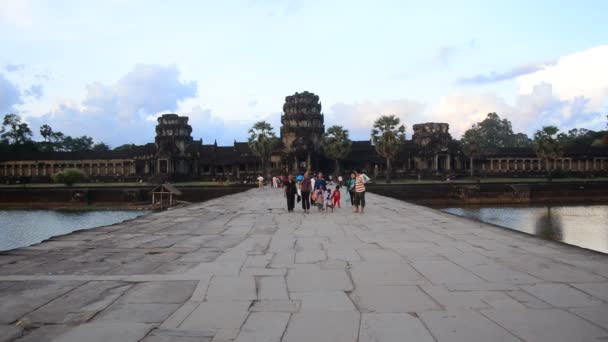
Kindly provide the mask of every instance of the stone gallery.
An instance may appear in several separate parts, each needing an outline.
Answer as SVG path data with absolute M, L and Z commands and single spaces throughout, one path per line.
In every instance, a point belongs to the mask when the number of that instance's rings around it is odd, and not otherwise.
M 253 153 L 247 142 L 235 142 L 229 146 L 220 146 L 193 139 L 192 128 L 188 123 L 188 117 L 175 114 L 164 114 L 158 118 L 155 142 L 120 151 L 94 152 L 35 152 L 24 154 L 6 154 L 0 157 L 0 179 L 8 180 L 26 177 L 31 181 L 50 181 L 52 175 L 67 168 L 79 168 L 94 180 L 131 179 L 160 179 L 187 180 L 222 179 L 249 179 L 262 172 L 261 159 Z M 399 154 L 392 162 L 394 175 L 399 176 L 466 174 L 471 167 L 488 176 L 507 176 L 545 173 L 549 170 L 562 170 L 577 174 L 600 174 L 608 171 L 608 152 L 604 148 L 568 149 L 563 157 L 551 162 L 542 162 L 531 148 L 501 148 L 492 154 L 476 158 L 473 162 L 464 154 L 457 140 L 453 140 L 449 132 L 449 123 L 429 123 L 413 124 L 412 139 L 406 141 Z M 319 96 L 307 91 L 286 97 L 281 118 L 280 143 L 271 156 L 271 167 L 274 174 L 301 172 L 307 170 L 333 172 L 335 163 L 324 156 L 321 143 L 326 128 Z M 385 167 L 385 159 L 378 154 L 370 140 L 352 142 L 351 152 L 340 162 L 342 171 L 360 168 L 371 175 L 381 175 Z

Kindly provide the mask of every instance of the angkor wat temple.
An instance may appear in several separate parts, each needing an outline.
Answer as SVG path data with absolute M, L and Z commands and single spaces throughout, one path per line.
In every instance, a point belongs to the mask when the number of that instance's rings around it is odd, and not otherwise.
M 207 144 L 192 138 L 192 128 L 188 123 L 188 117 L 171 114 L 165 114 L 158 118 L 154 143 L 134 147 L 128 150 L 100 152 L 40 152 L 24 154 L 0 154 L 0 179 L 4 182 L 25 177 L 32 181 L 50 181 L 53 174 L 67 168 L 77 168 L 82 170 L 93 180 L 129 180 L 170 179 L 174 180 L 251 179 L 262 173 L 260 158 L 252 153 L 247 142 L 235 142 L 230 146 Z M 392 162 L 394 176 L 437 176 L 467 174 L 471 166 L 478 172 L 488 176 L 508 176 L 538 174 L 544 174 L 549 170 L 560 169 L 574 174 L 589 175 L 605 175 L 608 171 L 608 148 L 590 148 L 567 150 L 564 156 L 552 163 L 541 162 L 531 148 L 504 148 L 475 160 L 472 166 L 460 148 L 459 142 L 451 138 L 448 123 L 422 123 L 413 125 L 412 139 L 406 141 L 399 156 Z M 318 96 L 308 91 L 286 97 L 281 118 L 280 137 L 281 142 L 270 158 L 273 174 L 298 173 L 307 170 L 333 172 L 334 163 L 323 156 L 321 142 L 325 129 L 321 103 Z M 362 169 L 370 175 L 383 176 L 385 161 L 376 151 L 369 140 L 353 141 L 350 154 L 341 162 L 341 170 Z

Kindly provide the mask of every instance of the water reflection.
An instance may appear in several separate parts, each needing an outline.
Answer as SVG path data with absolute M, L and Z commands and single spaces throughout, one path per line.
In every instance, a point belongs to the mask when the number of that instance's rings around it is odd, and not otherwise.
M 545 213 L 541 212 L 537 219 L 535 223 L 535 234 L 545 239 L 559 241 L 563 241 L 563 228 L 560 215 L 552 215 L 552 207 L 547 205 Z
M 112 210 L 96 211 L 68 211 L 46 210 L 0 210 L 0 251 L 27 246 L 40 242 L 53 236 L 70 233 L 75 230 L 91 228 L 116 223 L 148 213 L 149 211 Z
M 441 208 L 441 210 L 454 214 L 490 223 L 539 236 L 546 239 L 559 241 L 606 253 L 608 253 L 608 205 L 577 205 L 557 206 L 469 206 L 446 208 Z

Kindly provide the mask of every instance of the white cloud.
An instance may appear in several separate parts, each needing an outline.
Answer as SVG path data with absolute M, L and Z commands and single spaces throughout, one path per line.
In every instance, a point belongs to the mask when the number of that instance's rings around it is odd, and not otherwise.
M 505 115 L 509 116 L 513 112 L 513 108 L 497 95 L 492 93 L 487 93 L 479 94 L 468 92 L 455 92 L 440 99 L 438 103 L 431 110 L 428 116 L 428 121 L 444 122 L 450 124 L 450 132 L 454 138 L 459 138 L 464 131 L 471 127 L 471 125 L 484 119 L 489 112 L 497 112 L 501 116 Z
M 535 86 L 544 83 L 550 84 L 556 97 L 562 101 L 573 101 L 577 98 L 582 96 L 590 100 L 585 105 L 586 111 L 606 111 L 608 107 L 608 45 L 604 45 L 561 57 L 554 65 L 547 66 L 543 69 L 527 75 L 521 76 L 516 79 L 519 89 L 519 93 L 523 95 L 532 93 Z
M 152 65 L 137 65 L 134 69 L 121 78 L 115 84 L 105 85 L 98 82 L 88 85 L 85 99 L 81 102 L 72 100 L 64 101 L 44 116 L 27 118 L 34 128 L 43 124 L 48 124 L 55 129 L 69 135 L 88 135 L 99 141 L 103 141 L 113 146 L 129 143 L 143 144 L 153 141 L 155 120 L 149 120 L 150 116 L 155 117 L 159 112 L 174 111 L 179 107 L 180 102 L 188 98 L 196 96 L 197 84 L 193 81 L 180 81 L 179 72 L 175 65 L 166 66 Z
M 382 115 L 396 115 L 409 130 L 413 124 L 425 119 L 423 115 L 426 104 L 405 99 L 396 99 L 398 100 L 374 101 L 366 101 L 358 103 L 349 104 L 343 103 L 337 103 L 331 106 L 329 112 L 325 117 L 325 126 L 340 125 L 349 130 L 352 139 L 359 140 L 365 140 L 369 139 L 371 129 L 375 120 Z M 406 133 L 411 134 L 411 130 Z
M 30 26 L 33 24 L 32 5 L 30 1 L 26 0 L 5 0 L 0 2 L 0 22 L 5 21 L 12 24 L 19 26 Z

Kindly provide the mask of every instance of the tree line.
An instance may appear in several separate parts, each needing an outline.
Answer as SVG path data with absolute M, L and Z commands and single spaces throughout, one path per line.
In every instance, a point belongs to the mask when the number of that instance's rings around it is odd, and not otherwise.
M 73 137 L 52 129 L 52 127 L 47 124 L 42 125 L 39 130 L 42 141 L 33 141 L 33 131 L 25 121 L 17 114 L 6 114 L 3 119 L 0 129 L 0 152 L 14 152 L 18 153 L 29 152 L 75 152 L 98 151 L 110 151 L 111 149 L 109 145 L 103 142 L 94 142 L 93 138 L 85 135 L 78 137 Z M 113 149 L 116 150 L 123 150 L 136 146 L 132 144 L 124 144 Z
M 496 113 L 489 113 L 484 120 L 475 124 L 465 132 L 460 140 L 456 140 L 459 144 L 464 154 L 470 158 L 470 171 L 472 177 L 474 172 L 473 161 L 483 156 L 494 154 L 499 148 L 532 148 L 540 159 L 545 162 L 550 162 L 562 157 L 566 148 L 597 146 L 608 146 L 608 131 L 595 131 L 582 128 L 571 129 L 567 132 L 560 132 L 556 126 L 545 126 L 535 132 L 533 138 L 528 137 L 525 133 L 514 133 L 511 122 L 507 118 L 502 118 Z M 406 130 L 396 115 L 383 115 L 375 120 L 371 132 L 371 140 L 376 152 L 386 160 L 385 177 L 389 184 L 391 180 L 392 162 L 402 149 L 406 140 Z M 261 158 L 264 172 L 269 175 L 268 163 L 271 154 L 280 142 L 269 123 L 265 121 L 261 121 L 254 124 L 249 131 L 249 145 L 253 153 Z M 323 136 L 321 148 L 328 159 L 334 160 L 336 176 L 340 173 L 340 160 L 344 159 L 350 152 L 352 142 L 349 137 L 349 132 L 341 126 L 336 125 L 330 127 Z

